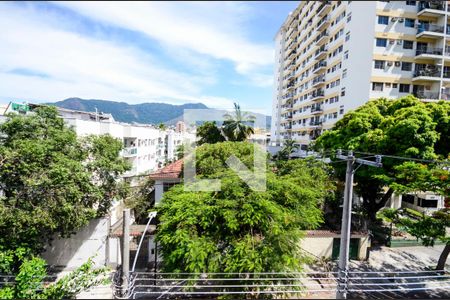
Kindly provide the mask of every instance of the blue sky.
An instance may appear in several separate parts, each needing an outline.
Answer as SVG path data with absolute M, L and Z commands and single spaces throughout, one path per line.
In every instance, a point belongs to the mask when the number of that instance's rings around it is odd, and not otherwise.
M 233 100 L 239 102 L 244 109 L 259 109 L 270 114 L 273 79 L 273 37 L 288 14 L 298 5 L 298 1 L 286 2 L 124 2 L 0 2 L 0 102 L 6 103 L 11 100 L 37 102 L 62 100 L 71 97 L 120 101 L 131 103 L 154 102 L 165 102 L 175 104 L 191 102 L 201 102 L 213 108 L 231 108 Z

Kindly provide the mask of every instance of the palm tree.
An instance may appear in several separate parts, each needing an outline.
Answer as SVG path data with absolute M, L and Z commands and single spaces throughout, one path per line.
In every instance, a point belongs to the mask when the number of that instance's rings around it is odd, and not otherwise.
M 254 128 L 247 124 L 251 123 L 253 124 L 256 117 L 247 113 L 248 112 L 242 112 L 238 103 L 234 103 L 234 114 L 232 115 L 228 113 L 224 115 L 225 120 L 222 126 L 222 131 L 227 140 L 232 141 L 245 141 L 250 135 L 254 133 Z
M 289 140 L 285 140 L 284 146 L 280 151 L 279 155 L 277 156 L 281 159 L 290 159 L 291 154 L 292 154 L 298 151 L 299 147 L 299 145 L 294 143 L 296 142 L 295 141 L 291 139 L 287 139 Z

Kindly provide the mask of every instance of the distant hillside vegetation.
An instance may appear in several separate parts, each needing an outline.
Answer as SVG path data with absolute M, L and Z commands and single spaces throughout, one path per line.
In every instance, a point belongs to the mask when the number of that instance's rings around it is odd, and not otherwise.
M 180 105 L 174 105 L 162 103 L 145 103 L 132 105 L 124 102 L 119 102 L 104 100 L 72 98 L 69 98 L 62 101 L 47 104 L 57 106 L 63 108 L 91 112 L 95 112 L 95 108 L 97 108 L 98 112 L 109 113 L 113 116 L 116 121 L 131 123 L 134 122 L 146 124 L 156 124 L 163 123 L 182 117 L 184 109 L 206 109 L 208 107 L 201 103 L 191 103 Z

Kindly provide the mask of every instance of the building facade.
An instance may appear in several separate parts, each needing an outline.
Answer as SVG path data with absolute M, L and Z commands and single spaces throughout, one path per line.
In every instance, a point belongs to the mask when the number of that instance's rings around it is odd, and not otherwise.
M 433 101 L 439 99 L 450 99 L 450 29 L 448 25 L 449 14 L 447 1 L 301 1 L 299 5 L 288 17 L 275 36 L 275 88 L 273 92 L 273 104 L 271 138 L 271 145 L 282 145 L 284 139 L 294 139 L 304 148 L 326 130 L 330 129 L 347 112 L 355 109 L 372 99 L 383 97 L 396 98 L 410 94 L 426 101 Z

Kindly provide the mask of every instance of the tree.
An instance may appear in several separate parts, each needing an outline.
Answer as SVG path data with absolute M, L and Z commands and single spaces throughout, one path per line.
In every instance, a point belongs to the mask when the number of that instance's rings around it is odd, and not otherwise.
M 14 277 L 14 281 L 7 281 L 3 288 L 0 289 L 0 299 L 65 299 L 74 298 L 77 294 L 94 286 L 108 283 L 109 279 L 105 276 L 108 270 L 105 267 L 94 269 L 93 261 L 90 259 L 77 269 L 53 283 L 50 284 L 44 283 L 47 276 L 45 260 L 37 257 L 22 260 L 18 274 Z M 0 267 L 0 271 L 3 271 Z
M 279 160 L 288 160 L 291 158 L 291 154 L 292 154 L 298 151 L 299 147 L 299 145 L 295 143 L 295 141 L 291 139 L 287 139 L 289 140 L 285 140 L 283 148 L 276 154 L 276 158 Z
M 3 195 L 0 199 L 0 243 L 2 251 L 24 248 L 30 254 L 39 254 L 53 237 L 67 237 L 86 224 L 93 218 L 103 216 L 108 210 L 113 199 L 120 199 L 127 190 L 118 179 L 119 175 L 130 167 L 124 160 L 118 157 L 122 142 L 109 136 L 91 137 L 84 139 L 77 138 L 75 131 L 66 126 L 54 107 L 43 107 L 35 110 L 33 114 L 24 116 L 15 114 L 9 115 L 7 121 L 0 126 L 0 185 Z M 17 264 L 12 271 L 17 271 Z
M 434 212 L 432 216 L 423 215 L 421 219 L 415 220 L 409 217 L 403 217 L 399 210 L 389 209 L 382 210 L 379 215 L 388 221 L 393 223 L 398 227 L 405 230 L 409 233 L 422 241 L 423 245 L 428 246 L 433 246 L 436 240 L 439 240 L 446 244 L 438 260 L 436 270 L 444 270 L 446 262 L 450 252 L 450 236 L 447 235 L 446 228 L 450 226 L 450 209 L 447 208 L 442 210 Z
M 222 134 L 220 130 L 216 125 L 216 121 L 207 121 L 197 128 L 197 135 L 199 138 L 198 142 L 197 140 L 198 145 L 207 144 L 205 143 L 212 144 L 217 143 L 225 141 L 225 139 Z
M 226 166 L 226 159 L 233 154 L 242 161 L 249 169 L 253 169 L 253 145 L 245 142 L 226 142 L 213 144 L 205 144 L 197 148 L 196 162 L 198 175 L 203 178 L 220 178 L 222 186 L 219 192 L 195 192 L 185 191 L 182 185 L 175 186 L 165 193 L 159 210 L 160 224 L 157 235 L 157 239 L 164 259 L 164 269 L 168 272 L 284 272 L 300 270 L 305 255 L 300 250 L 302 230 L 316 228 L 322 221 L 321 205 L 325 197 L 333 188 L 326 171 L 326 166 L 319 162 L 308 160 L 289 161 L 275 173 L 268 167 L 266 171 L 267 181 L 267 192 L 258 192 L 250 189 L 248 185 Z
M 411 95 L 394 100 L 381 99 L 370 101 L 354 111 L 345 114 L 343 118 L 336 123 L 333 129 L 325 132 L 318 138 L 314 146 L 315 150 L 322 151 L 332 151 L 340 149 L 379 154 L 400 156 L 409 158 L 428 159 L 436 159 L 449 156 L 450 146 L 448 142 L 450 104 L 443 101 L 436 103 L 422 103 Z M 393 158 L 383 157 L 383 168 L 375 168 L 362 165 L 355 174 L 356 191 L 363 199 L 363 206 L 370 220 L 375 220 L 376 212 L 382 207 L 391 196 L 395 189 L 396 168 L 401 165 L 408 166 L 406 161 Z M 335 165 L 338 176 L 344 177 L 344 166 Z M 386 192 L 382 192 L 385 186 L 390 187 Z
M 155 199 L 154 196 L 155 183 L 153 179 L 145 178 L 139 182 L 139 185 L 133 189 L 129 197 L 125 201 L 126 206 L 134 210 L 134 216 L 137 224 L 145 223 L 148 218 L 148 214 L 154 206 Z
M 158 124 L 157 127 L 158 129 L 162 130 L 166 130 L 167 128 L 167 126 L 163 123 L 162 122 Z
M 245 141 L 250 135 L 254 133 L 253 127 L 247 124 L 253 124 L 256 116 L 251 115 L 246 112 L 242 112 L 238 103 L 234 103 L 234 114 L 224 114 L 225 120 L 223 124 L 222 129 L 224 135 L 228 141 Z
M 182 159 L 184 156 L 184 146 L 185 145 L 181 144 L 177 146 L 176 151 L 176 155 L 177 159 Z

